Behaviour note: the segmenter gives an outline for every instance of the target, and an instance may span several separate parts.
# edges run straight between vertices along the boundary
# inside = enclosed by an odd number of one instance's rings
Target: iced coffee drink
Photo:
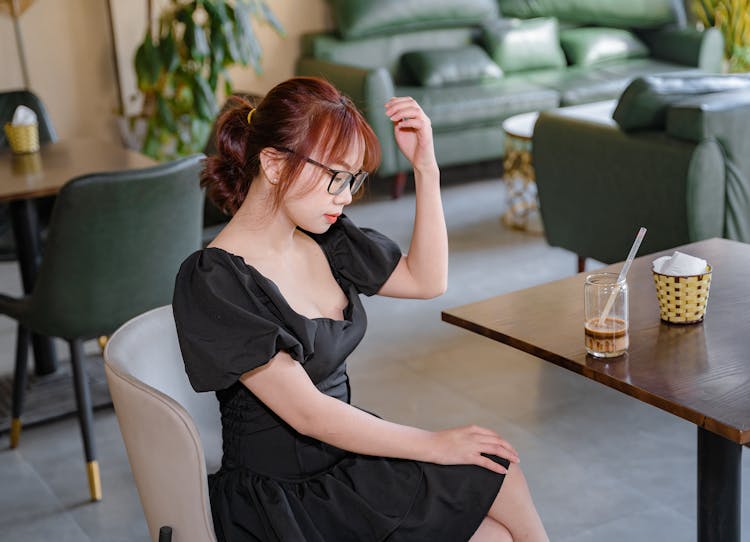
[[[585,338],[585,347],[588,353],[598,357],[612,357],[621,355],[628,349],[629,341],[627,323],[624,319],[608,317],[600,325],[598,316],[587,321],[584,326]]]
[[[629,347],[628,324],[628,295],[627,284],[624,279],[618,280],[618,276],[612,273],[600,273],[587,276],[584,288],[584,345],[587,352],[596,357],[608,358],[619,356],[625,353]]]

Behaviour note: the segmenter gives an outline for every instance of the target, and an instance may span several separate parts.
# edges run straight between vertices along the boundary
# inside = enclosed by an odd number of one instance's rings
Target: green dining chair
[[[0,150],[8,148],[9,144],[3,126],[6,122],[10,122],[17,107],[21,105],[25,105],[34,111],[37,116],[40,143],[57,142],[57,135],[53,124],[44,104],[38,96],[32,92],[24,89],[0,92]],[[10,222],[10,211],[7,203],[0,203],[0,260],[15,260],[15,242]],[[54,202],[54,195],[36,199],[41,222],[46,225]]]
[[[92,431],[92,407],[84,365],[83,342],[87,340],[110,334],[131,318],[152,308],[170,303],[176,274],[181,262],[201,245],[203,193],[199,186],[199,176],[203,155],[197,155],[145,169],[86,175],[69,181],[59,192],[52,214],[43,257],[32,293],[20,299],[0,295],[0,312],[19,321],[12,403],[11,447],[17,446],[21,428],[20,418],[27,378],[27,355],[31,332],[64,339],[69,343],[76,402],[83,440],[91,500],[101,500],[101,484]]]

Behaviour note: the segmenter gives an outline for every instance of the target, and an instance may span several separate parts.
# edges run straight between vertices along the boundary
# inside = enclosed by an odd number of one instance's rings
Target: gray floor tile
[[[624,514],[615,520],[598,525],[570,537],[559,538],[560,542],[632,542],[638,540],[646,540],[678,542],[695,540],[695,527],[692,521],[664,507],[655,504],[652,508],[635,514]]]
[[[62,508],[60,503],[45,481],[22,456],[19,452],[7,449],[0,452],[0,503],[0,533],[11,526],[35,522],[46,517],[60,512]]]
[[[97,538],[91,538],[83,531],[68,513],[59,512],[54,514],[41,516],[31,521],[18,522],[12,525],[3,526],[2,537],[3,542],[52,541],[57,542],[91,542],[101,540]]]

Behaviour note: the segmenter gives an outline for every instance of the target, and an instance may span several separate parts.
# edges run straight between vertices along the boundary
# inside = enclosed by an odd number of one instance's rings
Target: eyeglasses
[[[344,170],[336,170],[329,167],[308,157],[303,156],[288,148],[284,147],[277,147],[278,150],[299,156],[309,163],[324,169],[331,174],[331,179],[327,188],[327,192],[332,195],[340,195],[349,185],[351,194],[354,195],[362,186],[368,176],[368,172],[364,171],[360,171],[356,173],[352,173]]]

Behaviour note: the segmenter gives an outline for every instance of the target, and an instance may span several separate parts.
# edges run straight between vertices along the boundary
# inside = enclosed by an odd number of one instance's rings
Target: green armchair
[[[649,229],[641,250],[645,254],[712,237],[722,237],[750,243],[750,76],[666,76],[638,78],[625,91],[612,118],[598,120],[552,111],[540,115],[533,136],[533,154],[541,212],[548,244],[570,250],[579,256],[579,270],[583,270],[586,256],[609,264],[623,260],[640,225]]]

